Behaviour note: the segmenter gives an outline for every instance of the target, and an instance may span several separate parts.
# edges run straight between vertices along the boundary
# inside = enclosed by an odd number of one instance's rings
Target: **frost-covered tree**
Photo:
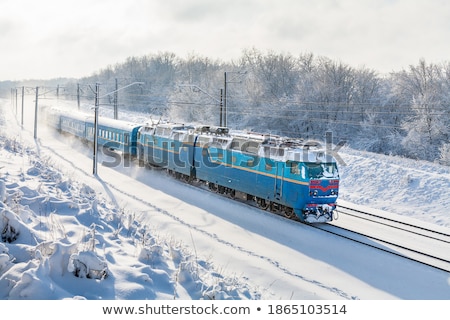
[[[408,113],[403,122],[402,126],[406,133],[402,143],[409,156],[422,159],[435,160],[439,158],[439,149],[443,143],[448,142],[450,135],[450,118],[449,120],[450,111],[448,95],[448,67],[434,64],[428,64],[422,59],[417,66],[410,66],[408,71],[405,70],[395,75],[394,87],[398,95],[403,101]]]
[[[376,71],[362,67],[356,68],[343,62],[307,53],[296,56],[289,53],[265,52],[252,48],[243,51],[239,60],[225,62],[191,54],[185,59],[167,51],[138,57],[130,57],[123,62],[107,66],[90,76],[68,83],[64,87],[64,94],[69,98],[76,99],[77,84],[83,84],[82,97],[93,103],[93,90],[86,87],[97,82],[101,82],[101,93],[114,91],[117,82],[120,87],[136,81],[143,82],[142,86],[133,86],[120,92],[118,102],[120,111],[126,109],[144,112],[155,119],[164,118],[187,123],[219,124],[221,95],[225,85],[224,73],[227,73],[227,123],[229,127],[298,137],[318,139],[323,138],[326,131],[333,131],[335,138],[348,141],[351,146],[377,152],[390,153],[424,159],[444,161],[450,134],[450,64],[430,64],[421,59],[418,64],[385,77],[379,76]],[[112,94],[99,103],[105,108],[115,102]]]

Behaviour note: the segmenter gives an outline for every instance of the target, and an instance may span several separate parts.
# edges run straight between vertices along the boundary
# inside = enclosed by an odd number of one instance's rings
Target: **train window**
[[[271,148],[271,156],[284,156],[284,149],[282,148]]]
[[[308,174],[309,178],[315,179],[316,178],[320,178],[321,176],[321,171],[322,173],[321,167],[319,163],[306,163],[306,165],[308,169]]]
[[[220,145],[220,147],[225,148],[226,148],[227,145],[229,140],[221,138],[213,138],[213,143]]]
[[[308,162],[310,163],[305,163],[307,167],[308,171],[308,174],[311,179],[330,178],[336,177],[337,175],[337,167],[335,163],[316,163]]]
[[[265,146],[264,147],[264,155],[267,157],[280,157],[284,156],[284,148],[275,147]]]
[[[239,150],[239,143],[240,142],[233,140],[230,145],[230,149],[237,150]]]
[[[260,144],[258,141],[250,140],[243,143],[241,149],[243,151],[252,154],[258,154]]]
[[[248,160],[247,161],[247,166],[249,167],[253,167],[255,162],[254,159],[250,159]]]
[[[299,175],[300,173],[299,163],[297,162],[288,162],[288,166],[290,166],[290,172],[293,174]]]
[[[241,146],[246,142],[246,140],[235,138],[234,138],[231,143],[230,145],[230,149],[235,150],[239,150],[239,151],[241,150]]]
[[[336,178],[338,174],[338,171],[336,163],[324,163],[323,165],[322,163],[323,172],[323,176],[326,178]]]
[[[273,163],[272,162],[268,162],[266,158],[265,165],[265,170],[268,171],[272,171],[273,167]]]

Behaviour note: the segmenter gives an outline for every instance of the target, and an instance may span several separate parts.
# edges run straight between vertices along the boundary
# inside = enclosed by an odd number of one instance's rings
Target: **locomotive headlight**
[[[318,191],[316,190],[314,191],[310,191],[310,196],[317,196],[318,195]]]

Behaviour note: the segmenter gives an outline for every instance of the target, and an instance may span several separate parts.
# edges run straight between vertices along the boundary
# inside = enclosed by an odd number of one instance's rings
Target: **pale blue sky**
[[[439,63],[450,60],[450,2],[445,0],[99,0],[0,0],[0,80],[15,80],[35,78],[74,77],[86,76],[108,65],[125,61],[126,57],[169,51],[184,59],[191,53],[227,61],[238,58],[244,49],[255,48],[264,52],[268,50],[296,55],[307,52],[341,61],[356,67],[364,66],[381,72],[398,71],[418,62],[422,58],[429,62]]]

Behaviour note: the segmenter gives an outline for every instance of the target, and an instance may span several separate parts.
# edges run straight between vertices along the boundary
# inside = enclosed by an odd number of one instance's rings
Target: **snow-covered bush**
[[[0,243],[0,275],[9,268],[12,264],[12,258],[10,257],[8,249],[4,244]]]
[[[103,279],[107,277],[109,273],[108,267],[106,261],[95,253],[91,251],[84,251],[71,255],[69,260],[68,269],[69,272],[73,272],[75,276],[82,278]]]
[[[7,209],[3,209],[2,212],[0,221],[1,241],[10,243],[16,240],[20,233],[20,224],[17,219],[19,218],[11,211]]]

